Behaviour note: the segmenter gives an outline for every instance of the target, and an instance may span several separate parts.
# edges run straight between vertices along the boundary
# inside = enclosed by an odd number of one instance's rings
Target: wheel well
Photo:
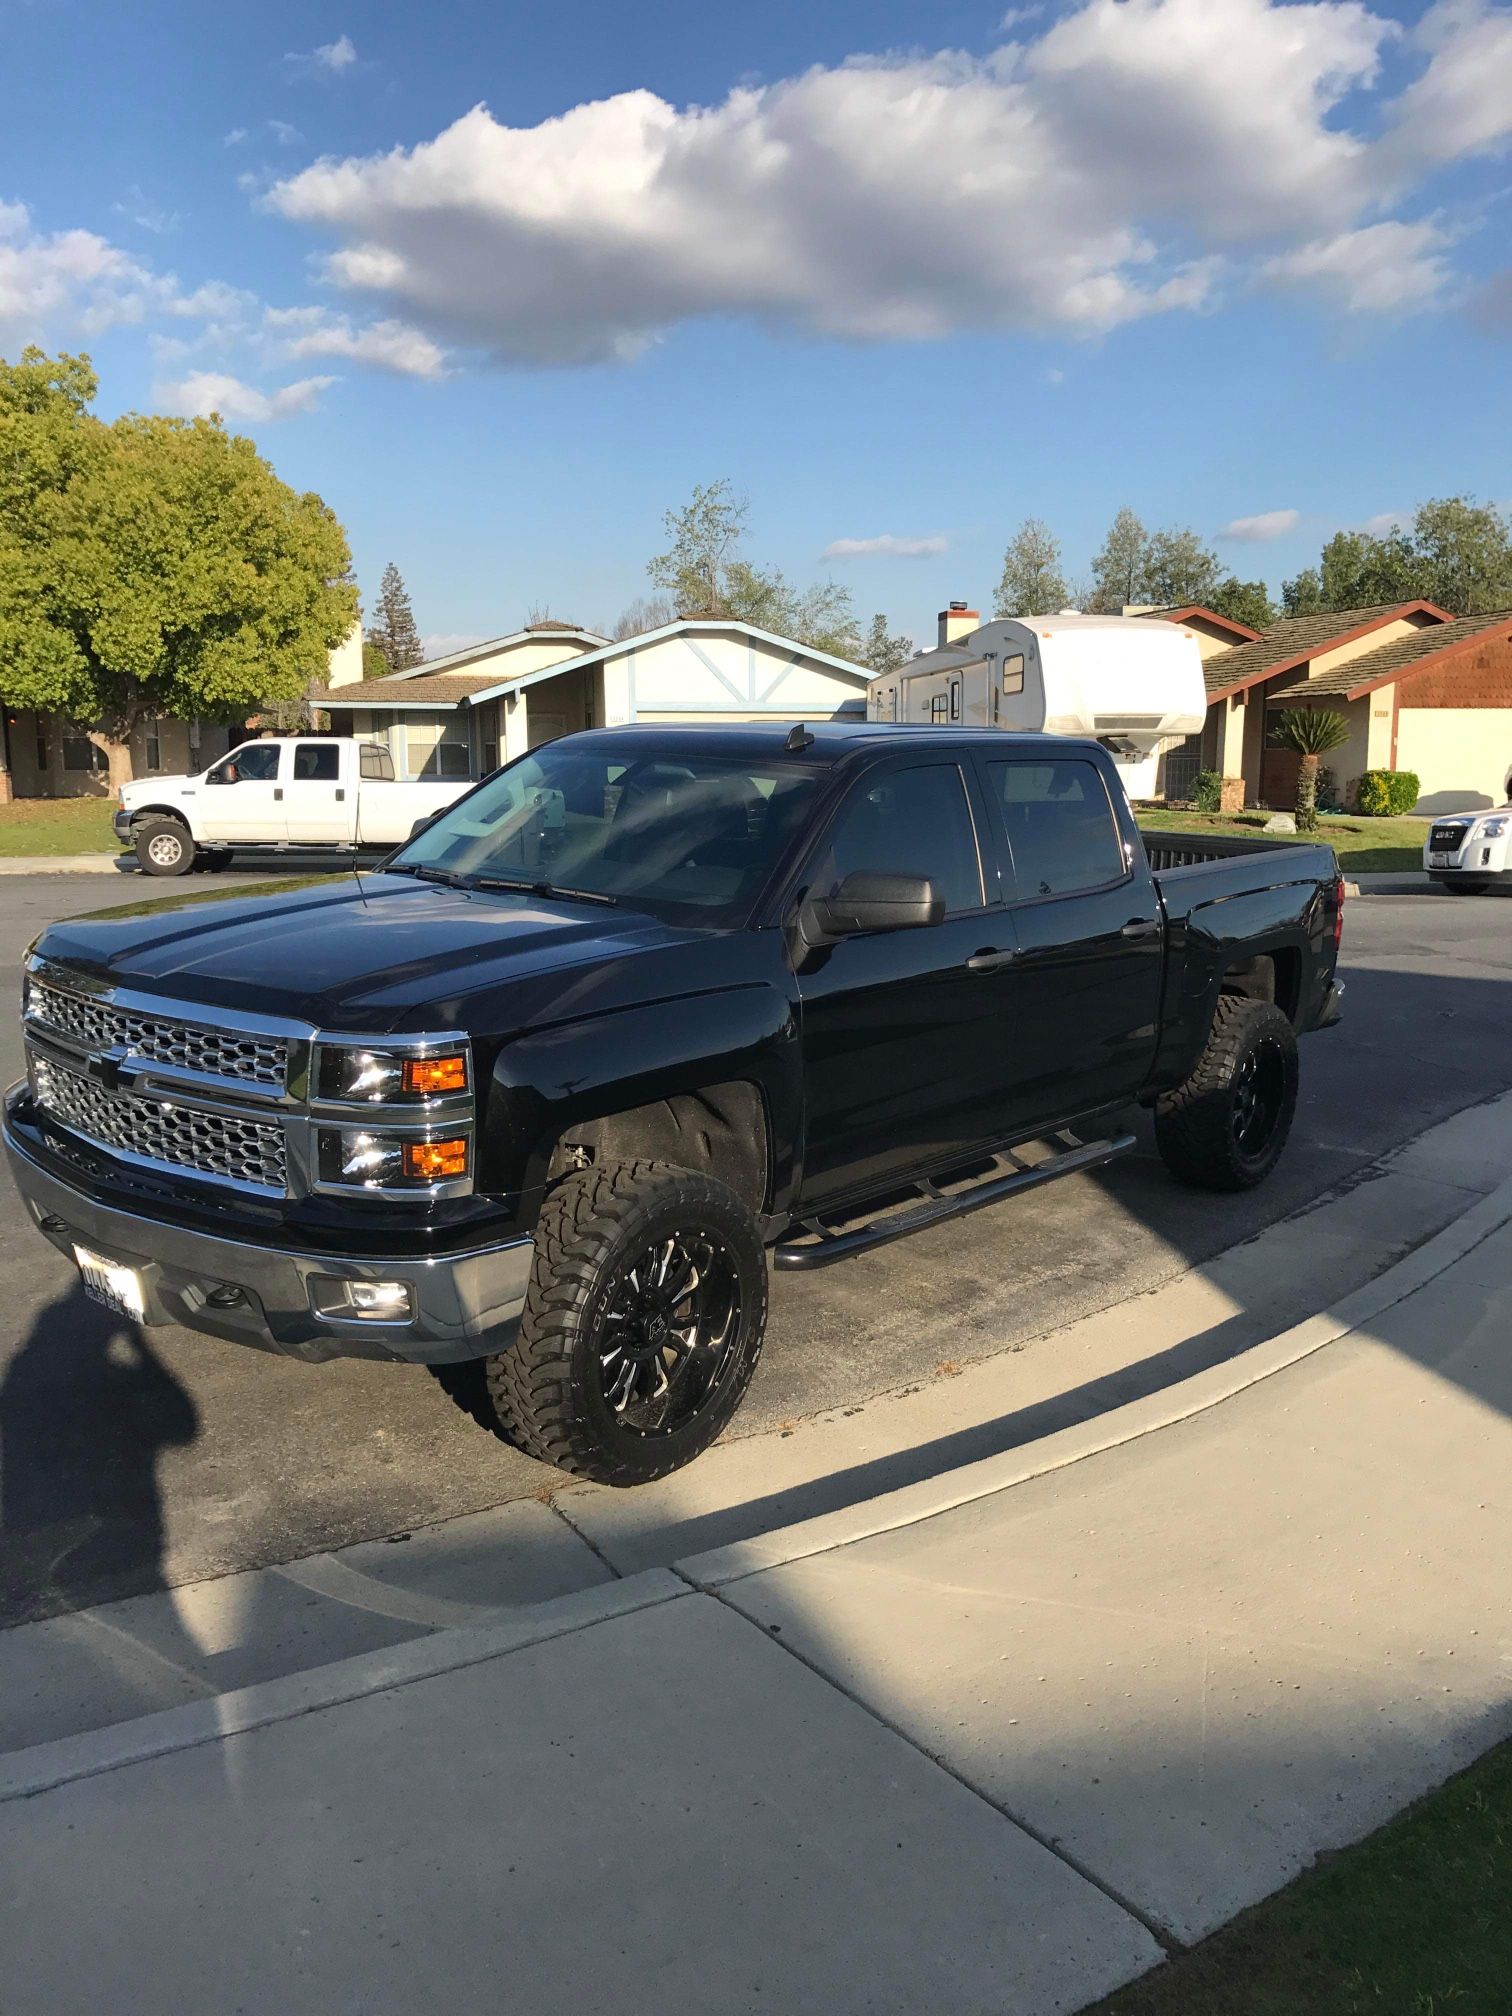
[[[709,1174],[726,1184],[754,1214],[766,1210],[769,1180],[768,1126],[760,1089],[748,1081],[732,1081],[677,1095],[576,1124],[565,1131],[553,1150],[548,1173],[552,1181],[592,1163],[646,1158]]]
[[[1300,999],[1300,954],[1293,948],[1282,948],[1273,952],[1255,955],[1228,968],[1220,982],[1220,993],[1274,1003],[1295,1023]]]
[[[189,821],[179,809],[168,806],[133,807],[130,817],[132,827],[149,819],[160,818],[173,820],[189,831]]]

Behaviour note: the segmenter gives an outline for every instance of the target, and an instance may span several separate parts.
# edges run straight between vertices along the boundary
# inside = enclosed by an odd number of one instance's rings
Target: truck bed
[[[1170,916],[1183,916],[1210,902],[1293,884],[1317,884],[1338,876],[1337,858],[1327,843],[1140,830],[1149,864]],[[1263,865],[1272,873],[1257,878],[1256,870]]]

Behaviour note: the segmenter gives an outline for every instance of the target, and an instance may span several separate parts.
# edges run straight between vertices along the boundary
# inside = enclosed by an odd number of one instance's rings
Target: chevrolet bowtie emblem
[[[86,1060],[86,1067],[90,1076],[107,1091],[115,1091],[132,1076],[127,1063],[128,1054],[124,1048],[114,1047],[107,1052],[91,1054]]]

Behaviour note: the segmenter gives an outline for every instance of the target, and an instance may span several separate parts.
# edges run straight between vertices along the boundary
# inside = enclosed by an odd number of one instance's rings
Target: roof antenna
[[[800,753],[813,744],[816,738],[801,722],[791,728],[783,745],[784,753]]]

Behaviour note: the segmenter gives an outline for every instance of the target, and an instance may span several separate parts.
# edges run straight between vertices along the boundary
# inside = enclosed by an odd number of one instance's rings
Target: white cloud
[[[948,541],[944,533],[913,537],[885,533],[876,536],[859,538],[846,537],[835,539],[824,548],[820,558],[827,560],[871,556],[910,558],[927,557],[941,554],[947,550]]]
[[[192,417],[218,413],[226,419],[266,423],[311,410],[324,390],[336,381],[330,377],[309,377],[267,393],[229,374],[212,371],[193,372],[178,383],[157,387],[154,397],[164,406]]]
[[[1441,225],[1432,220],[1416,223],[1388,220],[1306,243],[1263,264],[1260,278],[1277,286],[1313,291],[1331,305],[1350,313],[1415,313],[1440,305],[1453,279],[1446,253],[1451,238]]]
[[[397,320],[385,320],[363,327],[354,327],[344,319],[327,322],[321,310],[272,311],[269,321],[279,315],[311,325],[287,342],[288,355],[299,357],[340,357],[386,369],[402,375],[431,379],[445,375],[445,355],[439,346],[427,335]]]
[[[274,118],[266,122],[267,128],[274,140],[281,146],[290,146],[298,143],[303,137],[298,128],[288,122]]]
[[[227,147],[233,147],[244,143],[248,137],[248,130],[239,126],[228,131],[223,137],[223,145]]]
[[[350,36],[344,33],[334,41],[305,52],[288,52],[284,59],[286,68],[295,76],[317,76],[321,74],[340,74],[356,63],[357,53]]]
[[[1512,8],[1485,0],[1439,0],[1419,19],[1413,39],[1430,54],[1427,68],[1396,102],[1382,155],[1406,175],[1421,166],[1504,149],[1512,137]]]
[[[1301,515],[1297,509],[1287,508],[1236,518],[1224,526],[1219,536],[1223,539],[1242,542],[1268,542],[1284,536],[1297,526]]]
[[[1388,535],[1409,522],[1411,514],[1399,511],[1388,511],[1374,515],[1365,521],[1360,529],[1372,537],[1380,538]]]
[[[118,324],[141,322],[152,303],[176,294],[175,283],[162,281],[132,256],[95,233],[77,229],[45,234],[34,231],[25,204],[0,205],[0,334],[8,339],[33,340],[54,332],[78,331],[93,337]]]
[[[1096,336],[1138,317],[1203,309],[1262,263],[1270,280],[1319,287],[1332,301],[1362,314],[1444,294],[1448,271],[1437,227],[1380,219],[1382,198],[1410,185],[1432,152],[1419,133],[1434,104],[1461,108],[1434,133],[1437,158],[1491,145],[1503,107],[1481,69],[1499,59],[1507,11],[1484,0],[1439,0],[1414,39],[1359,0],[1088,0],[982,59],[955,52],[859,58],[771,83],[739,86],[716,105],[677,107],[644,89],[582,104],[532,127],[508,127],[480,104],[426,143],[374,156],[321,160],[271,189],[269,206],[331,240],[326,277],[437,338],[513,362],[575,363],[632,358],[676,324],[734,315],[824,338],[927,340],[963,330],[1035,329]],[[1396,99],[1380,97],[1382,53],[1389,47],[1419,71]],[[1366,263],[1385,252],[1404,277],[1373,282]]]
[[[180,220],[179,213],[167,211],[147,198],[139,185],[134,184],[126,193],[125,200],[112,204],[113,213],[122,217],[139,228],[160,236],[175,229]]]

